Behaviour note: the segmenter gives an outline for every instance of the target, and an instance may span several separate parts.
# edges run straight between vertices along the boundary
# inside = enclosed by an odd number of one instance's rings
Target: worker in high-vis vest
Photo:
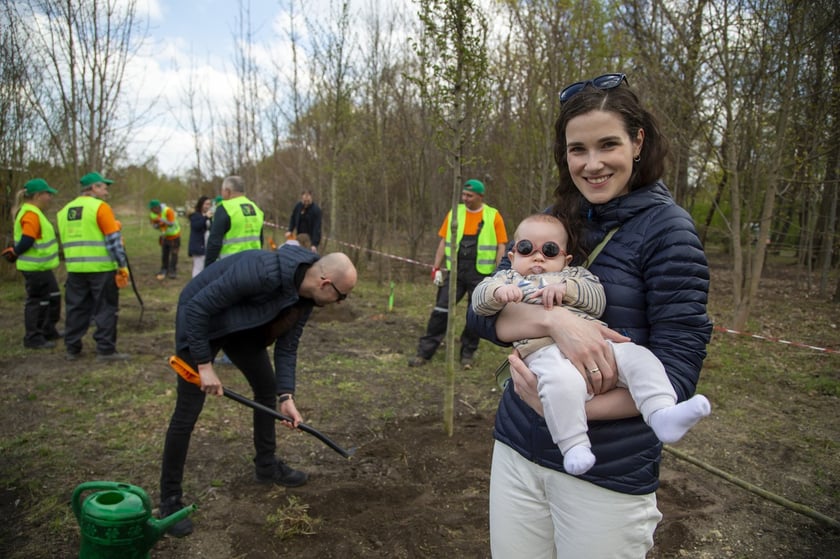
[[[44,179],[34,178],[25,183],[24,188],[17,192],[13,234],[14,245],[5,249],[2,254],[7,261],[16,263],[16,267],[24,276],[26,297],[24,308],[24,333],[23,346],[30,349],[50,349],[55,347],[55,341],[62,336],[57,329],[61,307],[61,293],[53,270],[59,266],[59,246],[53,226],[44,214],[57,191],[48,185]]]
[[[264,213],[254,202],[245,196],[245,187],[243,179],[238,176],[229,176],[222,181],[221,191],[222,201],[217,204],[206,247],[206,258],[205,265],[208,266],[218,259],[246,250],[261,249],[263,245],[263,233]]]
[[[130,279],[126,254],[123,244],[120,227],[110,206],[103,199],[108,196],[108,186],[114,182],[95,172],[90,172],[80,179],[80,195],[62,208],[58,214],[59,235],[68,274],[65,286],[65,359],[71,361],[79,359],[83,348],[82,341],[92,320],[97,327],[93,335],[96,346],[97,361],[124,361],[131,357],[116,350],[119,289],[128,285]]]
[[[470,301],[474,289],[484,278],[494,272],[505,251],[508,240],[503,219],[498,210],[484,203],[485,185],[476,178],[465,181],[457,211],[457,235],[453,242],[450,224],[452,210],[447,215],[438,233],[440,240],[435,256],[431,277],[438,289],[435,305],[431,313],[425,333],[419,340],[416,355],[408,361],[409,366],[422,366],[431,359],[444,338],[448,318],[450,270],[453,257],[453,247],[457,252],[457,271],[456,304],[466,295]],[[460,339],[460,364],[465,369],[472,368],[474,356],[479,344],[479,335],[465,326]]]
[[[157,280],[170,279],[177,279],[177,264],[181,238],[181,229],[177,214],[175,210],[156,199],[149,201],[149,219],[153,227],[159,231],[159,244],[161,248],[161,266],[160,271],[156,276]]]

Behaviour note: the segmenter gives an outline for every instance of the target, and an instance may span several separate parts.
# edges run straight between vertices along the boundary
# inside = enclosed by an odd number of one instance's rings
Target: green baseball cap
[[[161,206],[161,202],[160,201],[156,199],[152,199],[149,203],[149,208],[151,209]]]
[[[466,181],[463,187],[463,190],[469,191],[479,195],[483,196],[485,192],[485,188],[484,184],[480,181],[476,179],[471,179]]]
[[[51,194],[57,194],[58,191],[49,186],[47,182],[43,179],[39,178],[35,178],[26,182],[24,186],[25,191],[29,194],[34,194],[38,192],[47,192]]]
[[[104,178],[102,175],[96,172],[92,172],[83,176],[80,180],[81,186],[85,188],[97,183],[103,183],[109,185],[115,181],[108,179]]]

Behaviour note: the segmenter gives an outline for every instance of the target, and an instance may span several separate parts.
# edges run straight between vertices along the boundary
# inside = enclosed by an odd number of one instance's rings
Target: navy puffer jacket
[[[590,250],[613,228],[620,227],[591,266],[591,271],[598,276],[606,291],[607,307],[602,319],[613,329],[648,347],[663,363],[679,400],[683,401],[694,394],[713,327],[706,312],[709,279],[707,261],[690,215],[675,203],[664,184],[658,182],[601,205],[584,207],[589,225],[583,241]],[[594,467],[580,477],[608,489],[634,495],[651,493],[657,489],[662,444],[640,417],[615,421],[589,421],[589,434],[596,460]],[[544,419],[514,394],[512,385],[505,390],[497,412],[494,436],[529,460],[546,467],[562,471],[563,456],[553,442]],[[495,335],[495,317],[478,317],[470,310],[467,320],[487,339],[499,343]],[[506,258],[500,267],[510,267]]]
[[[291,245],[282,245],[277,251],[251,250],[233,254],[210,265],[186,285],[179,298],[176,320],[176,347],[178,351],[188,350],[197,363],[208,363],[213,357],[210,341],[232,333],[251,329],[271,323],[282,310],[294,305],[300,298],[294,276],[300,266],[309,266],[320,258],[314,251]],[[274,358],[279,390],[294,392],[297,348],[300,336],[312,309],[311,304],[297,324],[275,341]]]

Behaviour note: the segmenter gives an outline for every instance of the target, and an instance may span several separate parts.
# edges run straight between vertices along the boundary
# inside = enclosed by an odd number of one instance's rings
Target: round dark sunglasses
[[[588,85],[591,85],[597,89],[604,90],[614,89],[620,86],[622,82],[629,83],[624,73],[608,73],[589,80],[576,82],[564,88],[561,92],[559,96],[561,104],[567,101],[582,90]]]
[[[546,258],[553,258],[561,255],[565,257],[567,253],[555,242],[549,241],[543,244],[541,248],[535,247],[533,242],[526,239],[522,239],[515,244],[515,251],[521,255],[528,256],[532,254],[533,252],[538,251]]]

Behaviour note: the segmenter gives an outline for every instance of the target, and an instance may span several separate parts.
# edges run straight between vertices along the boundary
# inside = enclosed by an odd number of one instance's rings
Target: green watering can
[[[123,483],[104,481],[91,481],[79,485],[74,491],[72,497],[72,508],[81,528],[81,543],[79,559],[149,559],[151,549],[170,527],[186,517],[196,509],[195,504],[184,508],[163,519],[157,520],[152,517],[151,501],[146,493],[139,487]],[[82,502],[81,495],[87,491],[99,491]]]

